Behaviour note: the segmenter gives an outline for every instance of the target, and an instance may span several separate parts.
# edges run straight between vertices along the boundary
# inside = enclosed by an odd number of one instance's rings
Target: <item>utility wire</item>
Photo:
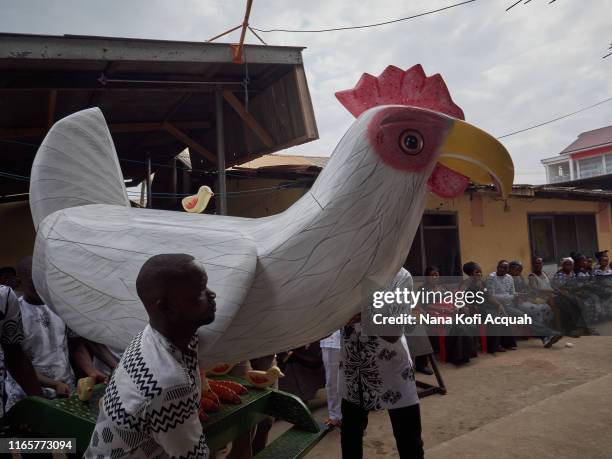
[[[522,1],[524,0],[518,0],[506,9],[506,12],[513,8],[517,5]],[[525,4],[524,5],[529,3],[533,0],[525,0],[523,4]],[[550,4],[554,3],[557,0],[550,0],[549,3]]]
[[[248,190],[220,193],[214,193],[219,196],[223,195],[232,196],[257,193],[262,192],[274,191],[284,189],[291,188],[291,184],[282,184],[274,187],[267,187]],[[26,182],[30,182],[30,177],[11,173],[2,171],[0,171],[0,177]],[[152,194],[152,196],[177,198],[190,196],[193,194],[185,194],[171,193],[157,192]],[[129,190],[126,193],[138,194],[140,197],[140,192]]]
[[[577,114],[591,109],[608,102],[612,100],[612,96],[608,98],[603,100],[596,103],[567,114],[561,116],[538,124],[519,130],[505,134],[501,136],[497,137],[497,139],[501,139],[534,129],[541,127],[572,116]]]
[[[305,29],[261,29],[253,27],[252,30],[263,33],[278,32],[301,33],[316,33],[348,30],[368,28],[376,27],[400,22],[409,20],[443,11],[475,2],[477,0],[469,0],[433,10],[405,17],[382,22],[370,24],[353,26],[331,28],[325,29],[315,29],[311,30]]]

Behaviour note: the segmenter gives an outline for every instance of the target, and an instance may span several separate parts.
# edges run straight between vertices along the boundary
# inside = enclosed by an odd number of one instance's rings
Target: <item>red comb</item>
[[[378,78],[364,72],[354,89],[336,92],[336,97],[350,113],[357,117],[364,111],[370,108],[381,105],[405,105],[428,109],[443,113],[459,119],[465,119],[462,109],[453,102],[445,82],[439,74],[427,78],[421,65],[418,64],[405,71],[393,65],[388,66]]]

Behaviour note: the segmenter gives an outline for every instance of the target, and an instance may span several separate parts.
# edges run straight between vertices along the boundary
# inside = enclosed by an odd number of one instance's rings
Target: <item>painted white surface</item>
[[[41,295],[78,334],[121,350],[145,326],[148,317],[136,294],[134,281],[143,262],[153,254],[179,252],[192,253],[208,270],[210,287],[217,292],[217,321],[200,329],[201,346],[200,353],[203,362],[231,362],[267,355],[313,342],[343,326],[359,309],[366,296],[366,285],[387,286],[405,260],[426,203],[426,184],[436,160],[417,174],[389,168],[371,149],[364,130],[374,113],[385,107],[378,107],[361,114],[341,141],[311,190],[290,208],[279,215],[257,219],[190,214],[128,207],[116,155],[100,110],[90,109],[70,116],[53,126],[33,165],[40,170],[32,184],[39,227],[35,248],[34,279]],[[53,162],[52,178],[56,183],[45,184],[41,166]],[[54,195],[50,205],[42,204],[46,192]],[[63,196],[56,188],[66,181]],[[52,150],[46,146],[51,138],[55,142]]]

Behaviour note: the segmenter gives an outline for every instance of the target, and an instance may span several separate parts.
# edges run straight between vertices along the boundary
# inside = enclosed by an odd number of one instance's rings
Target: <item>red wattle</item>
[[[469,185],[469,178],[461,174],[454,171],[447,167],[437,163],[432,174],[427,182],[429,190],[441,198],[454,198],[461,195]]]

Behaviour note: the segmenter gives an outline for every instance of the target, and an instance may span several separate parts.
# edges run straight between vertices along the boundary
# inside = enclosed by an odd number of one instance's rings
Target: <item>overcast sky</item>
[[[548,0],[534,0],[505,11],[515,0],[478,0],[470,4],[427,16],[395,24],[366,29],[313,34],[297,33],[267,33],[261,35],[269,44],[306,46],[303,55],[321,140],[292,149],[288,153],[328,157],[353,118],[335,99],[334,92],[352,87],[364,71],[377,75],[390,63],[405,69],[419,62],[428,74],[441,73],[457,104],[463,108],[468,121],[497,136],[563,115],[612,96],[612,56],[603,60],[612,39],[612,0],[558,0],[551,5]],[[240,0],[0,0],[0,31],[45,34],[83,34],[178,40],[203,41],[242,22],[246,1]],[[403,17],[454,4],[461,0],[340,0],[254,0],[250,25],[261,28],[317,29],[365,24]],[[612,124],[612,102],[558,122],[502,140],[513,157],[517,174],[515,183],[543,183],[545,178],[540,159],[555,155],[574,140],[579,133]],[[257,40],[251,34],[247,41],[254,44]],[[237,31],[229,41],[238,41]]]

